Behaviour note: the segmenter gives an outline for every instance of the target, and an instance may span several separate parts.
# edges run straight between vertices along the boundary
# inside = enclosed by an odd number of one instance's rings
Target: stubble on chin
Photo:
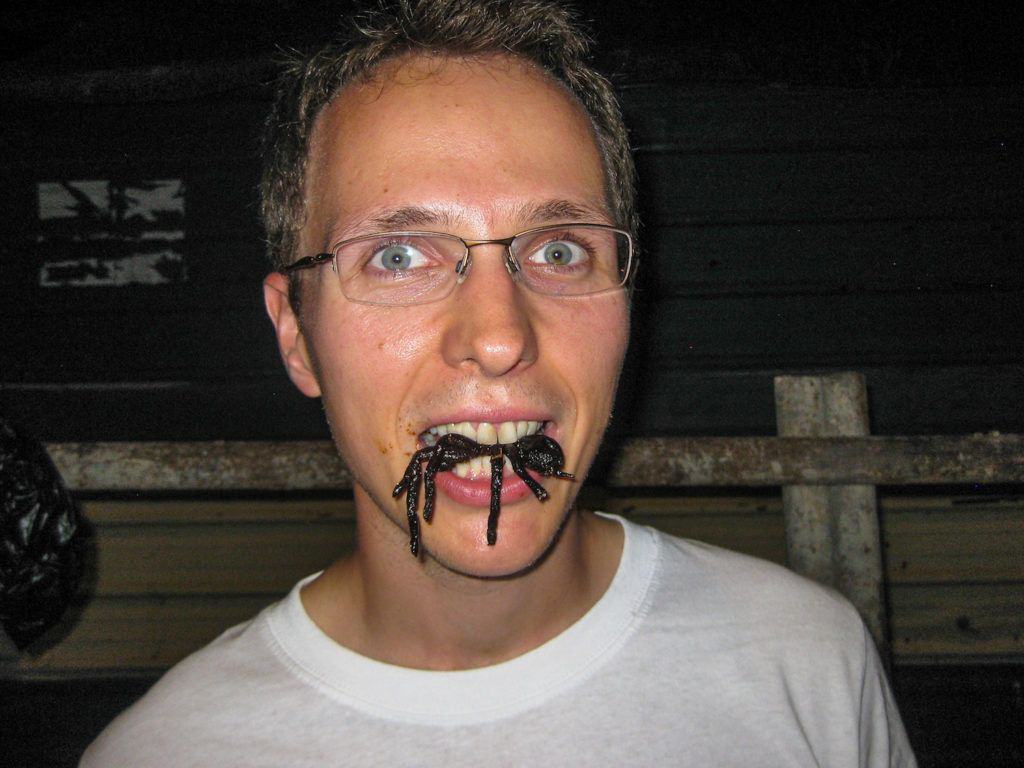
[[[548,539],[531,560],[506,571],[497,573],[484,573],[474,572],[456,562],[456,557],[437,552],[431,546],[430,529],[444,512],[441,498],[430,523],[421,522],[420,561],[426,575],[434,578],[481,581],[498,581],[519,578],[538,568],[550,555],[558,545],[563,533],[573,516],[579,514],[575,507],[576,492],[567,496],[557,525]],[[394,557],[412,558],[408,548],[409,533],[404,502],[400,503],[389,497],[384,499],[353,475],[353,483],[364,494],[371,508],[361,508],[357,494],[356,511],[357,516],[364,516],[363,523],[383,533],[385,539],[394,539]],[[500,524],[499,520],[499,540],[493,547],[501,547]],[[481,527],[480,537],[484,539],[484,531]],[[486,516],[486,510],[482,510],[482,518]]]

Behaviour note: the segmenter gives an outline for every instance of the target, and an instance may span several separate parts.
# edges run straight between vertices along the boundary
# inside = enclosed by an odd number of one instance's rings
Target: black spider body
[[[420,483],[422,479],[424,494],[423,520],[429,523],[432,517],[436,490],[435,477],[438,472],[451,470],[459,463],[481,456],[490,456],[491,478],[491,497],[487,533],[487,545],[495,545],[497,538],[497,522],[500,511],[500,496],[503,483],[504,458],[508,458],[513,471],[521,478],[540,501],[548,499],[548,492],[528,473],[531,469],[545,476],[552,476],[563,479],[575,479],[573,474],[561,471],[564,461],[564,454],[556,440],[542,434],[528,435],[511,444],[481,444],[462,435],[452,433],[440,437],[434,445],[417,451],[412,457],[403,477],[393,490],[394,498],[406,491],[406,508],[410,537],[410,552],[418,557],[420,541],[419,520],[417,513]]]
[[[542,501],[547,499],[548,493],[526,470],[531,469],[545,476],[552,476],[565,479],[574,479],[574,475],[561,471],[564,461],[564,456],[560,446],[555,440],[544,434],[526,435],[514,443],[504,447],[513,470],[530,488],[538,499]]]

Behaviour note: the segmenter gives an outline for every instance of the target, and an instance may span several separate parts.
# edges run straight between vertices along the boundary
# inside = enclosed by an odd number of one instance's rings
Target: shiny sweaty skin
[[[347,300],[330,265],[302,273],[302,318],[288,305],[288,280],[279,273],[268,276],[264,290],[287,372],[303,394],[320,398],[336,444],[352,475],[358,545],[302,589],[302,601],[314,622],[339,644],[372,658],[414,668],[470,668],[512,658],[546,641],[582,617],[609,585],[621,553],[621,527],[573,508],[580,483],[547,481],[532,471],[551,496],[543,504],[511,468],[502,475],[499,543],[488,547],[486,534],[492,497],[490,457],[477,457],[437,475],[433,522],[420,525],[419,557],[395,556],[410,540],[406,498],[391,495],[414,455],[444,433],[457,432],[483,445],[513,442],[538,430],[559,443],[568,470],[582,479],[593,461],[609,418],[629,331],[628,295],[624,290],[575,299],[538,295],[515,281],[506,269],[506,247],[496,244],[475,248],[467,276],[445,300],[403,307],[369,305]],[[344,239],[366,233],[409,230],[445,232],[472,240],[502,238],[537,227],[575,221],[615,225],[606,205],[602,163],[585,113],[543,73],[510,57],[406,58],[384,66],[373,81],[346,87],[317,120],[307,178],[308,215],[298,254],[322,253]]]

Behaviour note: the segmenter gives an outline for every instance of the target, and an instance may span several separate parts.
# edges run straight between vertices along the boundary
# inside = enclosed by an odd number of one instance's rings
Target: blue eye
[[[422,266],[426,260],[420,250],[409,244],[401,243],[392,243],[374,252],[370,260],[371,265],[390,271],[403,271]]]
[[[419,250],[405,243],[394,243],[375,252],[369,262],[375,266],[394,271],[412,269],[423,264],[424,256]]]
[[[565,240],[556,240],[545,244],[530,255],[528,260],[533,263],[543,264],[553,266],[567,266],[574,265],[587,260],[587,251],[578,244]]]

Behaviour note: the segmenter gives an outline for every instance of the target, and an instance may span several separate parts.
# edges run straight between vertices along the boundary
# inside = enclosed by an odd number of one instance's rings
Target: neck
[[[455,573],[429,558],[418,560],[408,556],[407,535],[381,516],[357,513],[360,546],[354,553],[336,563],[303,589],[302,600],[313,621],[335,641],[363,655],[400,666],[424,669],[468,669],[499,663],[532,650],[562,632],[582,616],[596,603],[613,579],[622,549],[622,530],[617,523],[586,513],[571,512],[554,546],[537,565],[513,577],[481,578]]]

